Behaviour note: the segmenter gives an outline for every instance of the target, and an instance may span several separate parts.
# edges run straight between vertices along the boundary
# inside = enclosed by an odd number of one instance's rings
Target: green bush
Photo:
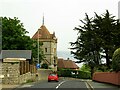
[[[91,73],[89,72],[79,71],[78,74],[78,78],[81,79],[90,79],[91,77]]]
[[[70,77],[82,79],[90,79],[91,77],[91,73],[89,72],[82,71],[78,70],[64,69],[58,69],[58,76],[61,77]],[[73,73],[75,74],[72,74]]]
[[[48,64],[44,63],[41,65],[41,68],[48,69]]]
[[[30,79],[25,82],[28,83],[34,82],[34,80]]]
[[[59,71],[59,76],[64,77],[71,77],[71,70],[69,69],[62,69],[60,70]]]
[[[113,71],[117,71],[116,72],[120,71],[120,48],[119,48],[116,50],[115,51],[112,58],[112,67]]]

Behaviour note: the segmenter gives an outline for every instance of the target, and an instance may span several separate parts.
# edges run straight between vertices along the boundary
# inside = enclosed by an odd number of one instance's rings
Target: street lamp
[[[38,30],[38,65],[39,63],[39,28]]]

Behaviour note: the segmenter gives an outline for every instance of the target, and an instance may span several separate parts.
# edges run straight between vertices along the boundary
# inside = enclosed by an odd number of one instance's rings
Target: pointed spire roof
[[[33,36],[32,38],[34,39],[38,39],[38,37],[44,39],[45,39],[51,38],[51,35],[47,28],[46,29],[45,25],[42,25],[38,30]],[[39,34],[39,35],[38,36],[38,34]]]
[[[44,13],[43,15],[43,20],[42,25],[38,30],[33,36],[32,39],[38,39],[38,37],[41,39],[53,39],[55,37],[55,33],[51,34],[50,33],[46,27],[45,28],[44,21]]]
[[[42,25],[44,25],[44,12],[43,15],[43,20]]]

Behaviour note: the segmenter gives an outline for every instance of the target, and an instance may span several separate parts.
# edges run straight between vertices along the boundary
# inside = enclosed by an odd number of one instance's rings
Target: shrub
[[[116,72],[120,71],[120,48],[119,48],[116,50],[115,51],[112,58],[112,67],[113,71],[117,71]]]
[[[41,65],[41,68],[48,69],[48,64],[44,63]]]
[[[34,80],[30,79],[25,82],[28,83],[34,82]]]
[[[58,76],[61,77],[70,77],[82,79],[90,79],[91,77],[91,73],[89,72],[82,71],[78,70],[64,69],[58,69]],[[75,74],[72,74],[73,73]]]
[[[78,73],[78,78],[83,79],[90,79],[91,77],[91,73],[90,72],[80,71]]]

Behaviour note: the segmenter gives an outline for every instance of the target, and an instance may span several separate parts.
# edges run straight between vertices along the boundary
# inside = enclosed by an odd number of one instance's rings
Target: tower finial
[[[44,12],[43,14],[43,26],[44,24]]]

